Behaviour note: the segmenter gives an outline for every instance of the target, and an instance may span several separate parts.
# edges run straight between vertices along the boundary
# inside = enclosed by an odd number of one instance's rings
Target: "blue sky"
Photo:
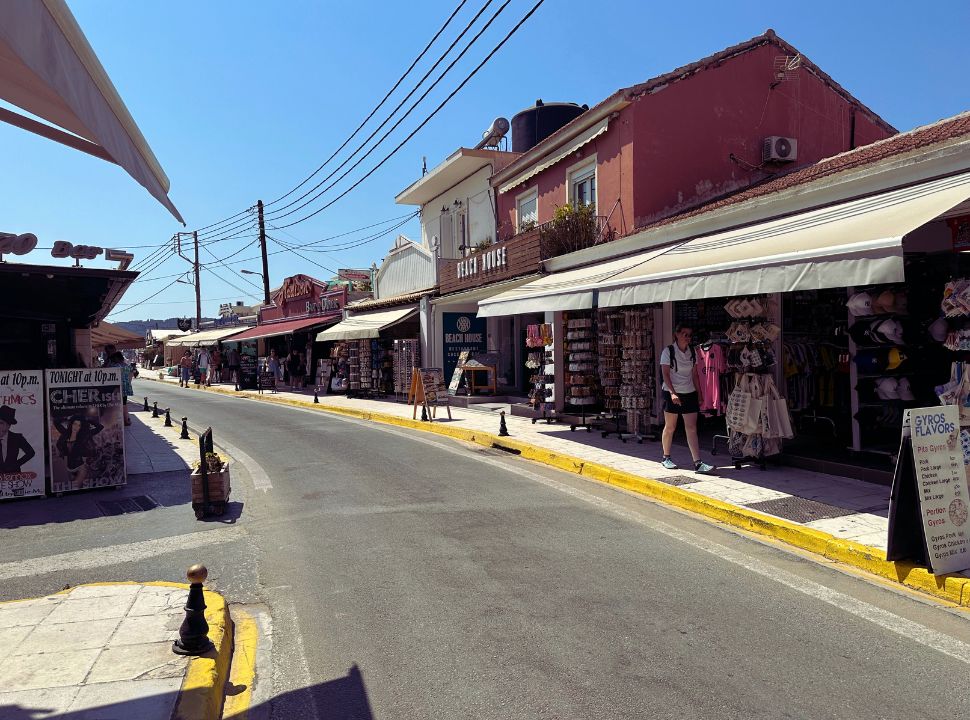
[[[293,188],[329,156],[370,111],[460,2],[309,2],[68,0],[73,12],[171,180],[171,197],[192,230],[243,211],[258,199],[269,202]],[[432,168],[458,147],[474,145],[495,116],[510,116],[539,99],[594,104],[618,88],[639,82],[756,35],[770,27],[898,129],[904,130],[970,109],[970,85],[966,79],[966,28],[970,26],[970,2],[831,2],[798,3],[710,2],[657,4],[633,0],[594,2],[548,0],[467,86],[431,122],[368,180],[314,218],[270,234],[291,245],[313,242],[407,214],[412,209],[394,205],[393,196],[420,176],[423,155]],[[0,139],[8,159],[0,178],[4,232],[35,232],[43,249],[57,240],[131,249],[142,262],[182,227],[121,169],[7,125],[0,125]],[[269,223],[277,226],[302,217],[342,191],[394,147],[475,67],[535,2],[512,0],[488,31],[403,124],[354,172],[302,212]],[[364,243],[375,230],[354,233],[318,246],[333,252],[280,252],[269,257],[271,284],[300,271],[325,280],[333,269],[379,264],[398,232],[419,236],[416,221]],[[194,289],[173,279],[191,266],[174,255],[131,286],[110,320],[195,316]],[[259,277],[237,275],[238,268],[261,269],[258,259],[201,273],[202,314],[215,315],[220,302],[260,299]],[[392,109],[485,1],[469,0],[443,36],[381,112]],[[204,264],[240,251],[231,261],[259,256],[250,236],[213,243],[200,254]],[[40,249],[17,261],[64,264]],[[483,17],[489,17],[502,3],[494,1]]]

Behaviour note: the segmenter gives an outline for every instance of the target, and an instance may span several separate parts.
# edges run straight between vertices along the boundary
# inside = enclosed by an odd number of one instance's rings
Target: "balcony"
[[[538,237],[540,260],[546,260],[614,240],[617,234],[615,229],[610,226],[605,216],[594,215],[581,209],[577,211],[566,206],[557,211],[557,218],[508,237],[508,241],[517,241],[521,239]]]

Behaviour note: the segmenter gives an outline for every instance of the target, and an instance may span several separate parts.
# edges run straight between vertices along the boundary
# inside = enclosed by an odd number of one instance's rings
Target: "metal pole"
[[[259,238],[262,258],[262,274],[264,294],[264,305],[270,305],[270,292],[266,238],[264,220],[264,210],[262,200],[257,200]]]

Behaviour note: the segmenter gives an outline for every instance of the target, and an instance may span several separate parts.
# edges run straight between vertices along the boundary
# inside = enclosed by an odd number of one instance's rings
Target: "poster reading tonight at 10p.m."
[[[9,370],[0,372],[0,499],[45,495],[44,410],[43,377],[41,370]]]
[[[46,370],[46,387],[48,411],[51,482],[51,490],[56,493],[91,488],[123,485],[126,481],[121,377],[119,368]]]

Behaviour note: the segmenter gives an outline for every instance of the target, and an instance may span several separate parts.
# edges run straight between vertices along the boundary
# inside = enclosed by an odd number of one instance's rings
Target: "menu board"
[[[429,419],[434,421],[436,414],[436,409],[439,404],[445,406],[449,419],[452,419],[450,408],[450,400],[448,394],[444,391],[443,372],[442,368],[414,368],[411,385],[408,395],[408,402],[414,406],[412,417],[416,418],[417,409],[419,405],[424,407]]]
[[[928,560],[933,574],[946,573],[970,568],[970,550],[968,488],[960,437],[959,407],[951,405],[937,407],[914,409],[909,412],[913,458]]]
[[[240,355],[240,361],[238,383],[239,389],[257,389],[257,375],[256,366],[257,364],[255,355],[242,352]]]
[[[57,493],[90,488],[124,485],[126,481],[123,416],[120,368],[46,370],[46,389],[49,430],[49,456],[52,492]]]
[[[464,350],[459,353],[457,361],[448,389],[450,395],[455,395],[460,387],[464,373],[462,366],[468,362],[471,352],[470,350]]]
[[[45,491],[44,411],[43,375],[41,370],[11,370],[0,372],[0,499],[43,495]]]

